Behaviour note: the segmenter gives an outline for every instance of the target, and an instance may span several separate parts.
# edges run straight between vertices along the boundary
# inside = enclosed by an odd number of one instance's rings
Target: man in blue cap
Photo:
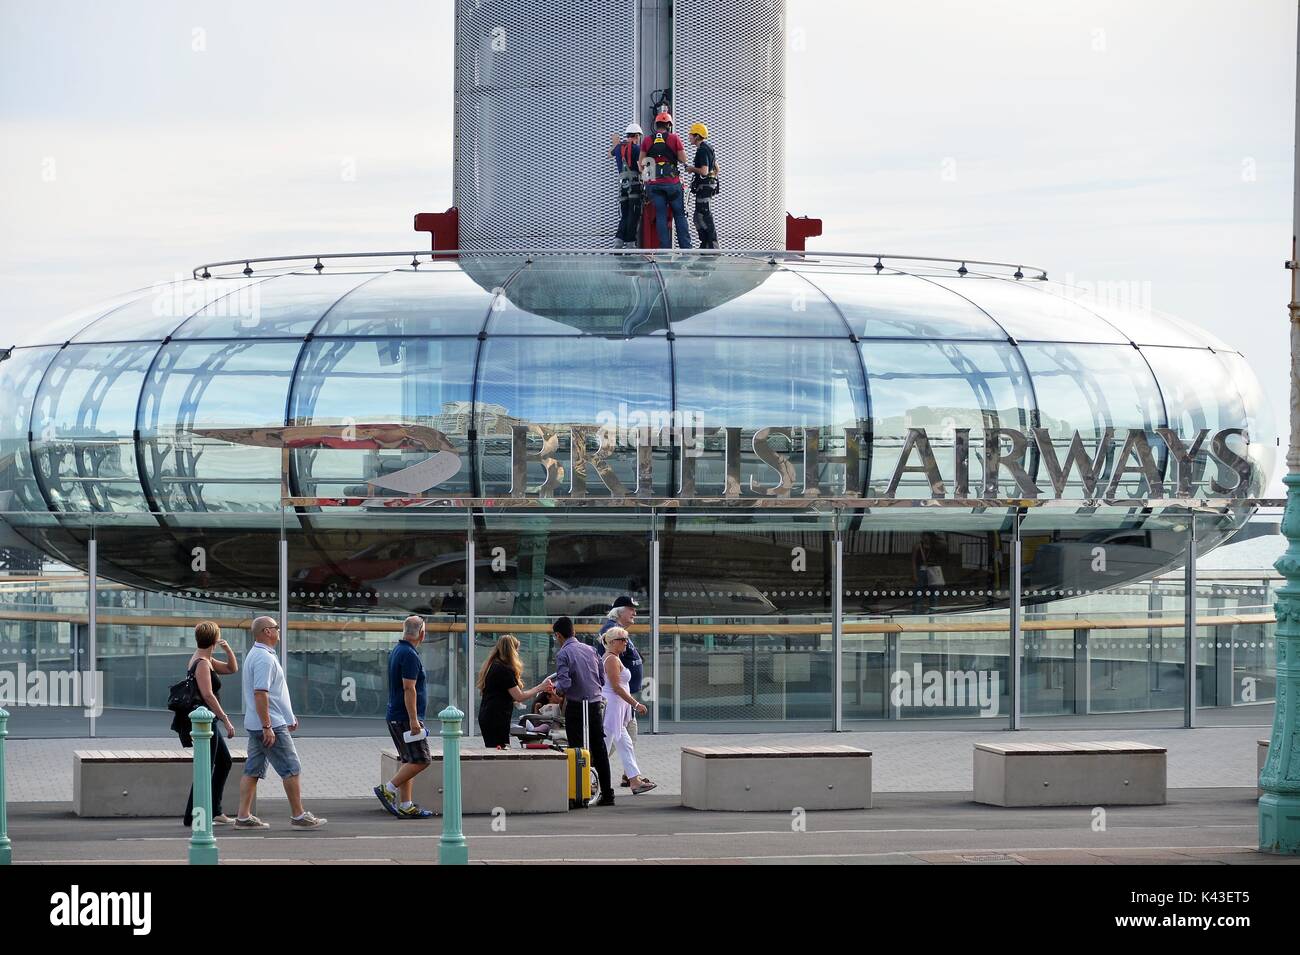
[[[610,628],[619,627],[629,631],[626,649],[620,656],[620,660],[629,672],[629,684],[628,691],[634,696],[641,691],[643,679],[643,661],[630,636],[630,628],[635,620],[638,604],[631,596],[625,594],[616,598],[611,609],[602,623],[597,636],[597,651],[603,653],[603,636]],[[631,719],[627,727],[629,735],[634,743],[637,736],[637,723],[634,709]],[[625,774],[620,781],[620,787],[630,787],[630,782]]]

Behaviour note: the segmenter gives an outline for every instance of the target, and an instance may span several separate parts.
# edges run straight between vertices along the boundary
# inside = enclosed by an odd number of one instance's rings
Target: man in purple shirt
[[[587,747],[601,787],[601,796],[596,805],[613,805],[614,801],[608,752],[606,747],[600,704],[604,682],[603,668],[594,648],[574,638],[574,627],[570,617],[562,616],[555,621],[552,632],[557,642],[555,689],[565,698],[565,724],[570,747],[583,748],[583,722],[585,713],[588,729]]]

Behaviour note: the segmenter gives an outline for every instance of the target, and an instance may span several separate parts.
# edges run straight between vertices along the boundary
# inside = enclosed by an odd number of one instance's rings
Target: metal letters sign
[[[892,500],[909,476],[922,476],[933,500],[982,498],[1059,499],[1067,497],[1093,499],[1128,497],[1188,499],[1196,495],[1244,500],[1256,482],[1247,428],[1201,429],[1188,439],[1169,428],[1117,430],[1108,427],[1098,436],[1072,432],[1067,445],[1044,429],[992,428],[975,437],[968,428],[954,428],[943,435],[945,470],[925,428],[908,428],[884,487],[862,488],[863,430],[844,428],[842,450],[834,454],[824,446],[824,428],[775,426],[747,432],[739,427],[701,428],[676,449],[677,499],[866,498]],[[511,424],[508,434],[488,435],[487,440],[508,438],[511,452],[511,499],[655,498],[654,452],[669,447],[651,427],[635,429],[630,450],[600,427]],[[326,448],[437,454],[437,467],[415,463],[370,485],[375,498],[395,487],[414,497],[437,495],[437,484],[462,470],[462,454],[454,439],[426,425],[360,424],[344,427],[322,426],[251,429],[195,429],[199,437],[283,449],[284,498],[292,499],[287,484],[289,456],[295,448]],[[635,455],[632,485],[615,473],[614,461]],[[701,462],[712,457],[710,473],[722,475],[706,488],[700,485]],[[749,478],[743,481],[742,464],[747,453]],[[435,484],[420,488],[423,474]],[[559,451],[567,432],[568,451]]]

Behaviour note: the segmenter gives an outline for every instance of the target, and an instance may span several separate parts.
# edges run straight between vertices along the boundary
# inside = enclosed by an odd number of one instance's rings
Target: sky
[[[1261,380],[1280,433],[1288,417],[1288,259],[1291,246],[1297,6],[1289,0],[977,0],[787,1],[787,203],[792,213],[823,217],[826,231],[809,248],[1025,262],[1082,287],[1103,288],[1204,327],[1243,352]],[[202,261],[306,252],[420,248],[428,236],[411,232],[412,214],[451,205],[452,89],[452,0],[288,0],[211,3],[177,0],[0,0],[0,338],[122,292],[180,276]]]

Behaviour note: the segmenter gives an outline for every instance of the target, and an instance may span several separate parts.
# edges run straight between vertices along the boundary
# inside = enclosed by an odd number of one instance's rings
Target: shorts
[[[410,729],[409,720],[389,720],[387,725],[401,763],[427,764],[432,762],[432,758],[427,737],[416,742],[407,742],[402,735]]]
[[[261,731],[249,731],[247,755],[242,775],[265,779],[267,761],[282,779],[301,775],[301,766],[293,739],[286,725],[272,728],[275,735],[275,743],[271,748],[264,747]]]

